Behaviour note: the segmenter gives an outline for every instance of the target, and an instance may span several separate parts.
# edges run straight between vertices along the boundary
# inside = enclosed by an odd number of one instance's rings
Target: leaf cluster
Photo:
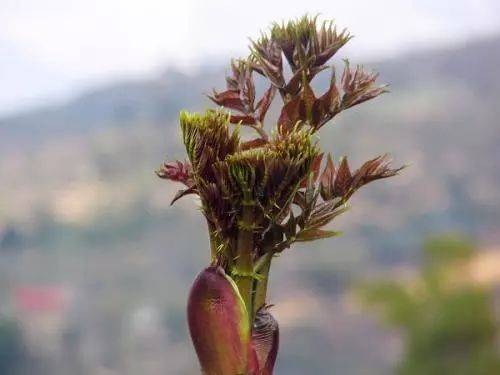
[[[354,192],[372,181],[397,175],[401,168],[392,169],[385,155],[370,160],[352,172],[346,158],[342,158],[336,165],[329,155],[322,169],[323,155],[318,146],[315,133],[342,111],[376,97],[386,91],[385,86],[376,85],[376,74],[366,72],[359,66],[353,69],[347,60],[339,83],[334,68],[326,64],[352,37],[346,30],[338,31],[332,22],[319,23],[317,17],[305,17],[285,23],[273,24],[269,32],[251,43],[249,56],[245,59],[232,60],[231,73],[226,80],[226,91],[214,91],[208,98],[223,108],[200,114],[181,113],[180,120],[182,135],[188,158],[186,162],[165,163],[157,173],[160,177],[183,183],[186,187],[177,194],[173,201],[187,194],[197,194],[200,198],[203,212],[207,220],[216,254],[215,259],[219,264],[230,265],[238,256],[236,242],[241,231],[251,232],[251,251],[255,262],[264,255],[281,252],[296,241],[307,241],[335,236],[338,232],[323,229],[333,219],[345,211],[347,202]],[[279,118],[271,133],[265,129],[265,118],[277,92],[281,98],[282,104]],[[310,83],[317,74],[326,69],[332,69],[330,84],[326,93],[315,95]],[[256,74],[267,80],[267,87],[261,97],[257,97],[255,81]],[[256,131],[256,138],[243,140],[239,131],[244,125]]]

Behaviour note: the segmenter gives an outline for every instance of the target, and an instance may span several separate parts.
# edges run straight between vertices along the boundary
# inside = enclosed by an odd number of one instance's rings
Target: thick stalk
[[[214,233],[215,232],[215,228],[212,223],[208,220],[207,220],[209,235],[210,244],[211,254],[211,262],[214,262],[216,258],[217,254],[217,246]]]
[[[240,223],[237,241],[237,251],[235,279],[240,293],[242,297],[250,317],[252,316],[252,302],[253,276],[253,206],[245,206],[243,209]]]
[[[255,281],[254,290],[253,313],[253,317],[259,309],[264,306],[266,302],[267,292],[269,277],[269,272],[273,255],[272,251],[267,253],[261,257],[255,266],[255,271],[258,273],[259,279]]]

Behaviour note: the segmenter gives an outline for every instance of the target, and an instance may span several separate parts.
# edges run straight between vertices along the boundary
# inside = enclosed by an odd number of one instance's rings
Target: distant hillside
[[[50,138],[62,136],[89,133],[112,126],[117,126],[121,127],[139,122],[162,123],[173,118],[181,108],[189,107],[195,103],[199,104],[202,97],[201,93],[207,88],[206,84],[214,85],[223,79],[220,73],[221,69],[206,68],[199,75],[191,76],[175,71],[167,71],[158,79],[147,81],[126,81],[95,89],[65,103],[43,109],[28,112],[6,118],[0,120],[0,144],[4,142],[10,145],[18,142],[22,144],[42,141]]]
[[[500,90],[500,76],[498,75],[500,59],[500,36],[485,39],[469,41],[452,48],[429,51],[418,51],[398,59],[383,61],[376,65],[382,76],[388,80],[394,87],[403,88],[416,81],[422,83],[433,81],[437,83],[448,82],[462,82],[479,95],[486,96],[498,94]]]
[[[0,144],[35,142],[56,136],[86,133],[111,126],[124,126],[140,122],[162,124],[175,118],[181,108],[198,109],[207,103],[202,94],[210,91],[212,87],[221,87],[226,66],[203,67],[198,73],[190,75],[173,70],[169,70],[156,79],[119,82],[115,84],[95,89],[63,104],[0,119]],[[500,92],[500,76],[498,72],[500,64],[500,37],[467,43],[449,50],[421,51],[395,59],[377,62],[367,65],[377,69],[381,74],[381,80],[390,83],[395,93],[410,89],[416,84],[420,86],[456,83],[464,84],[475,93],[487,100]]]
[[[500,147],[499,117],[500,112],[500,37],[468,43],[451,49],[416,52],[396,59],[368,64],[381,72],[381,81],[391,83],[391,93],[364,106],[348,111],[321,133],[321,142],[336,155],[349,154],[355,166],[365,159],[384,152],[391,152],[397,163],[411,164],[402,176],[390,182],[384,182],[357,197],[352,211],[341,222],[341,226],[352,228],[345,240],[348,247],[356,246],[379,259],[394,260],[419,248],[418,243],[424,233],[457,230],[480,236],[488,236],[495,231],[500,220]],[[209,104],[202,94],[223,86],[225,66],[202,68],[197,74],[189,75],[169,70],[156,80],[123,82],[91,91],[65,104],[0,120],[0,180],[11,183],[0,187],[0,195],[9,196],[0,212],[0,223],[34,216],[35,210],[68,216],[72,212],[94,212],[102,203],[100,199],[115,199],[116,184],[122,186],[123,201],[117,200],[116,208],[107,208],[105,212],[118,215],[124,209],[129,210],[163,191],[151,174],[167,154],[183,157],[175,125],[179,109],[200,109]],[[76,189],[71,183],[76,180],[84,183],[74,195],[79,205],[68,208],[60,203],[68,189]],[[324,86],[326,79],[316,85]]]

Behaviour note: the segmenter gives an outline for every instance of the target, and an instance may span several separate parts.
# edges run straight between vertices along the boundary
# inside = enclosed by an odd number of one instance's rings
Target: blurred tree
[[[16,228],[12,226],[8,226],[4,231],[0,231],[0,250],[16,250],[22,247],[23,243],[23,236]]]
[[[398,373],[405,375],[489,375],[500,374],[500,358],[496,346],[496,337],[498,329],[495,319],[492,301],[493,295],[489,290],[470,282],[467,273],[467,262],[474,253],[474,246],[470,241],[456,236],[442,236],[428,240],[424,247],[424,265],[418,277],[410,283],[399,281],[387,281],[371,282],[361,288],[362,299],[368,306],[378,308],[388,323],[402,330],[405,343],[405,354],[398,368]]]
[[[21,374],[25,355],[25,350],[20,330],[17,324],[12,320],[0,318],[0,374],[7,375],[14,375]]]

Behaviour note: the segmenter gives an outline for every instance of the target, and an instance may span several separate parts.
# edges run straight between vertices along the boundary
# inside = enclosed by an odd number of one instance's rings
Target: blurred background
[[[185,303],[190,284],[210,256],[205,225],[194,201],[186,198],[174,207],[168,207],[177,187],[156,178],[154,171],[167,157],[184,159],[177,119],[180,109],[199,110],[211,105],[203,94],[223,86],[230,57],[246,56],[248,37],[256,37],[272,22],[316,12],[350,30],[356,37],[338,56],[380,71],[380,81],[391,83],[391,93],[343,114],[320,134],[322,146],[336,156],[348,154],[353,164],[388,151],[398,164],[410,164],[400,177],[376,183],[354,197],[351,210],[334,223],[344,236],[290,249],[273,264],[270,296],[283,336],[276,374],[420,374],[499,375],[498,328],[500,314],[500,4],[497,0],[412,1],[408,0],[368,1],[201,1],[0,0],[0,277],[0,374],[66,375],[159,374],[198,374],[197,364],[185,323]]]

